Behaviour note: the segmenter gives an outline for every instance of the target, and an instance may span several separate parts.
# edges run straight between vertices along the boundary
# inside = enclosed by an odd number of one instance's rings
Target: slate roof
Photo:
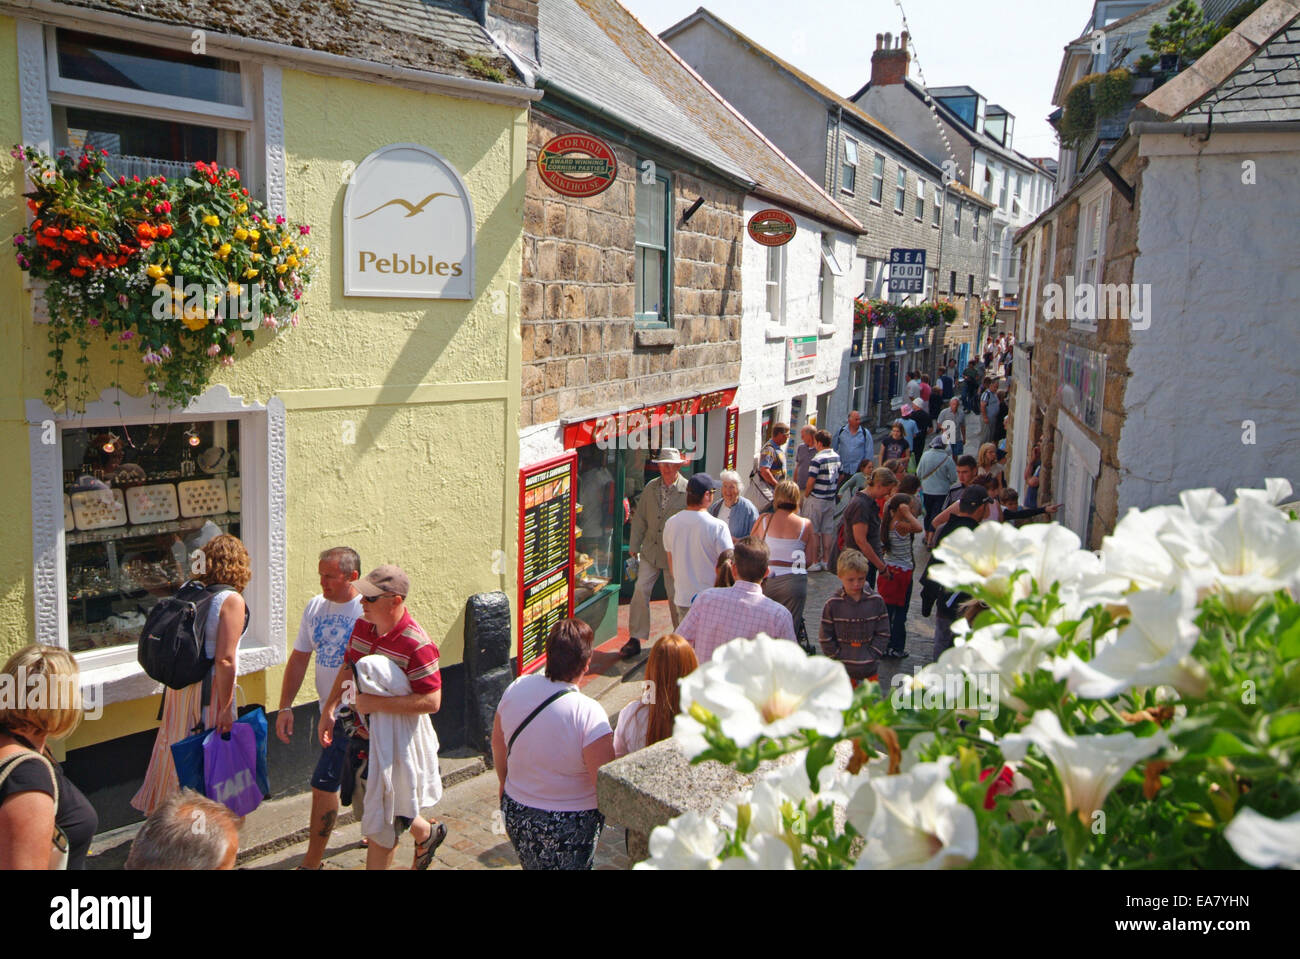
[[[640,129],[668,141],[680,152],[702,159],[754,185],[752,190],[848,232],[863,233],[864,227],[825,193],[616,0],[541,0],[539,15],[540,70],[545,86],[573,93]]]
[[[959,134],[976,148],[981,149],[1005,161],[1032,172],[1033,162],[1013,148],[1005,147],[986,134],[975,130],[953,111],[932,94],[932,100],[938,112]],[[907,89],[924,103],[927,90],[914,80],[908,78],[904,81]],[[854,96],[859,97],[869,89],[870,82],[861,88]]]
[[[466,79],[495,80],[488,72],[494,69],[504,74],[504,85],[525,86],[524,82],[474,17],[466,0],[238,0],[232,3],[213,0],[57,0],[64,7],[103,11],[145,20],[182,24],[226,34]]]
[[[1171,119],[1184,124],[1204,124],[1213,108],[1214,125],[1238,123],[1300,120],[1300,0],[1269,0],[1187,69],[1142,100],[1133,118]]]
[[[939,169],[879,120],[866,112],[861,106],[835,93],[815,79],[760,45],[708,10],[702,7],[663,31],[660,36],[666,41],[678,32],[697,20],[704,19],[750,48],[753,52],[792,76],[831,106],[842,108],[847,118],[854,121],[893,148],[908,157],[911,162],[922,164],[932,169],[932,176]]]

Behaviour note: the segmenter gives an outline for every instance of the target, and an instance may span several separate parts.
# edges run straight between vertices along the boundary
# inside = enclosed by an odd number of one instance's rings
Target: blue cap
[[[701,495],[705,492],[720,488],[720,482],[716,480],[708,474],[703,472],[693,474],[688,481],[688,494],[695,496]]]

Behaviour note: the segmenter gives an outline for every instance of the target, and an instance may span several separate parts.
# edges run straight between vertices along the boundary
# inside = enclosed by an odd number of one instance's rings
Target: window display
[[[188,423],[119,425],[110,428],[68,429],[62,432],[65,550],[69,649],[74,652],[135,644],[150,609],[197,572],[196,551],[219,533],[240,534],[241,497],[238,420],[222,420]]]

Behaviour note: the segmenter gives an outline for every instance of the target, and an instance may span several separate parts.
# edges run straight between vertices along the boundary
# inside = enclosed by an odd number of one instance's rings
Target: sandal
[[[430,834],[423,843],[415,843],[415,854],[412,869],[418,871],[423,871],[428,869],[439,845],[445,840],[447,833],[447,828],[442,822],[431,824]]]

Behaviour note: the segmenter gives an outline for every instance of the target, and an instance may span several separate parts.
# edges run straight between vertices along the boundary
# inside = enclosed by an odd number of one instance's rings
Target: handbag
[[[209,798],[222,803],[238,816],[244,816],[256,809],[262,802],[262,793],[256,781],[257,759],[256,733],[249,723],[235,723],[229,734],[221,734],[214,730],[205,735],[202,746],[204,761],[205,793]]]
[[[13,770],[24,761],[33,757],[41,761],[50,773],[54,788],[53,795],[56,817],[59,804],[59,777],[50,760],[41,753],[34,750],[28,750],[11,757],[0,768],[0,784],[1,786]],[[66,870],[69,857],[69,844],[66,834],[56,823],[51,841],[51,850],[50,869],[55,870]]]
[[[203,742],[212,729],[208,728],[172,744],[171,749],[180,788],[189,788],[206,796],[205,782]],[[256,751],[256,781],[264,799],[271,798],[267,760],[268,723],[264,708],[260,703],[241,707],[235,723],[250,725],[254,731]]]
[[[890,575],[882,575],[877,578],[876,590],[887,605],[892,606],[902,606],[906,598],[908,589],[912,580],[913,570],[890,565],[886,567],[886,572]]]

